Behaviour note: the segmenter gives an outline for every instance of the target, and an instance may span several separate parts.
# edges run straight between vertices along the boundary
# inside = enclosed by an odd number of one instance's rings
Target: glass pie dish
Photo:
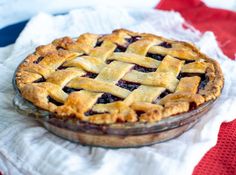
[[[15,96],[13,100],[13,104],[18,112],[33,118],[40,122],[45,128],[56,135],[66,139],[74,142],[78,142],[83,145],[96,146],[106,147],[113,148],[121,148],[138,147],[150,145],[168,140],[176,137],[180,135],[189,129],[196,124],[205,113],[211,108],[215,101],[216,100],[212,100],[207,102],[195,109],[188,112],[176,115],[166,118],[154,123],[144,123],[106,124],[100,125],[83,122],[77,120],[69,119],[60,119],[55,117],[49,112],[36,107],[28,101],[23,98],[20,93],[16,85],[15,75],[13,79],[13,84],[15,92]]]
[[[57,39],[46,45],[38,46],[33,53],[29,54],[17,68],[13,80],[13,85],[16,92],[14,103],[18,111],[33,117],[52,133],[72,141],[87,145],[117,148],[128,147],[136,147],[148,145],[174,138],[190,128],[206,113],[221,94],[224,83],[224,77],[219,64],[215,60],[208,57],[192,44],[181,41],[172,40],[151,34],[134,32],[124,29],[118,29],[109,34],[98,34],[84,33],[76,38],[66,37]]]

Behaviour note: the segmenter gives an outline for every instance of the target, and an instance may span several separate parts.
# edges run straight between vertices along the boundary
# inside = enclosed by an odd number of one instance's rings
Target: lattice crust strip
[[[109,35],[84,34],[80,36],[75,40],[68,37],[58,39],[47,45],[38,47],[34,54],[29,55],[19,67],[16,76],[17,85],[23,97],[39,107],[52,112],[58,117],[75,117],[81,120],[99,124],[107,124],[119,122],[155,122],[164,118],[196,108],[206,101],[217,98],[223,86],[223,75],[217,63],[203,55],[193,46],[184,42],[173,41],[149,34],[136,33],[122,29],[114,31]]]

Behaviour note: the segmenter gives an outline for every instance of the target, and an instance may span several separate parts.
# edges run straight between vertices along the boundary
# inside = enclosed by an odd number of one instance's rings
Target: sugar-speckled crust
[[[118,29],[107,35],[99,35],[87,33],[80,36],[76,39],[68,37],[58,39],[47,45],[37,47],[35,52],[26,57],[24,61],[18,68],[16,74],[16,84],[22,96],[29,101],[38,107],[51,112],[56,116],[65,118],[74,116],[80,120],[98,124],[111,124],[119,122],[156,122],[162,119],[173,115],[190,111],[193,106],[196,108],[206,102],[215,99],[220,96],[224,81],[223,75],[219,64],[214,60],[199,51],[194,45],[185,42],[166,39],[162,37],[144,33],[137,33],[122,29]],[[200,80],[199,76],[182,77],[179,81],[176,76],[181,73],[196,73],[207,76],[209,80],[204,88],[198,90]],[[109,93],[123,99],[121,100],[106,104],[97,104],[96,101],[104,93]],[[122,88],[116,85],[120,79],[141,84],[138,88],[132,91]],[[138,65],[148,68],[157,68],[155,72],[144,73],[132,69],[134,65]],[[147,53],[157,54],[165,56],[163,60],[159,61],[147,56]],[[64,86],[76,89],[83,89],[69,94],[63,91]],[[95,79],[83,77],[88,72],[99,74]],[[162,98],[157,98],[167,89],[171,93]],[[122,48],[127,48],[125,52],[114,52],[118,46]],[[164,42],[170,44],[172,47],[162,47],[160,44]],[[88,110],[93,110],[97,114],[85,115]],[[49,97],[58,103],[53,103],[48,97]],[[106,62],[112,60],[110,64]],[[186,61],[191,63],[185,64]]]

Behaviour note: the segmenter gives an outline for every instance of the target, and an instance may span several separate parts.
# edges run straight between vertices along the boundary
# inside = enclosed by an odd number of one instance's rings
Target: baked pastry
[[[196,47],[191,44],[185,42],[170,40],[162,37],[144,33],[138,33],[122,29],[112,31],[113,34],[101,35],[86,33],[81,35],[77,38],[66,37],[58,39],[47,45],[39,46],[34,53],[30,55],[21,63],[16,72],[16,84],[22,96],[36,106],[47,111],[50,111],[53,117],[62,119],[73,118],[79,121],[88,123],[99,124],[132,123],[142,123],[157,122],[165,118],[178,114],[185,113],[197,108],[207,102],[215,99],[220,96],[223,87],[224,79],[219,64],[214,60],[201,53]]]

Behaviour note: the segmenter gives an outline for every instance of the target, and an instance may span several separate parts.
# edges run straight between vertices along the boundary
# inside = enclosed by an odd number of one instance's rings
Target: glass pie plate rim
[[[17,67],[13,76],[12,82],[15,93],[13,100],[13,104],[17,111],[33,117],[41,122],[46,122],[61,128],[69,130],[75,132],[83,132],[91,134],[105,134],[121,136],[128,135],[140,135],[161,132],[173,129],[188,124],[190,124],[197,120],[209,110],[215,102],[217,100],[211,100],[206,102],[199,106],[195,109],[168,117],[164,118],[159,121],[152,123],[143,123],[139,122],[129,123],[99,124],[95,124],[76,120],[69,119],[65,121],[61,119],[54,117],[50,116],[52,113],[35,106],[33,104],[22,97],[18,88],[16,84],[16,74],[18,67],[22,64],[23,60]],[[198,118],[194,117],[203,112]]]

